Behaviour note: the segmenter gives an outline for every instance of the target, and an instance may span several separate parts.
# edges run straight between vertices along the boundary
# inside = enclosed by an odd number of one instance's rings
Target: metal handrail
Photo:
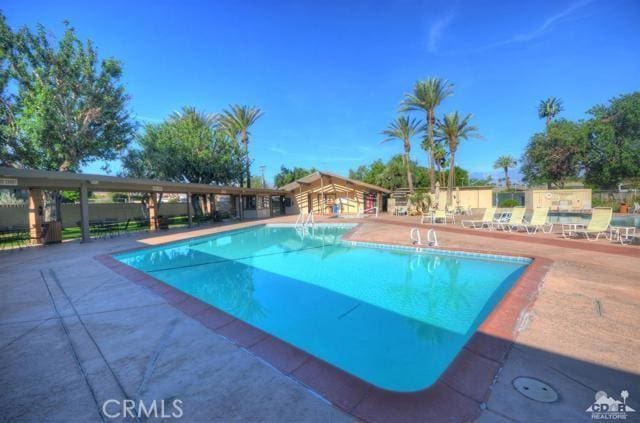
[[[360,216],[366,215],[367,213],[367,212],[375,210],[375,215],[376,219],[379,215],[378,208],[379,207],[375,206],[368,209],[366,209],[359,213]]]

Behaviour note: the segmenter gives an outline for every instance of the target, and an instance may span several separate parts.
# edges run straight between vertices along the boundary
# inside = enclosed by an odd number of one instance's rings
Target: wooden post
[[[320,207],[321,208],[320,213],[321,215],[325,214],[326,202],[325,191],[324,193],[323,177],[321,173],[320,175],[321,188],[322,196],[322,203]]]
[[[151,192],[149,202],[148,208],[149,214],[149,224],[150,230],[154,231],[158,229],[157,223],[157,195],[155,192]]]
[[[42,244],[41,234],[42,235],[43,211],[43,200],[42,191],[39,189],[29,188],[29,197],[28,220],[31,242],[33,245]]]
[[[215,194],[210,194],[210,214],[213,216],[215,214],[216,210],[216,198]]]
[[[243,220],[244,216],[244,211],[243,196],[244,195],[240,194],[239,199],[239,219],[242,220]]]
[[[205,194],[205,214],[207,215],[211,215],[211,209],[210,194]]]
[[[193,214],[192,205],[192,198],[191,193],[187,193],[187,209],[188,223],[188,227],[192,227]]]
[[[80,188],[80,200],[81,222],[82,243],[91,241],[90,235],[89,220],[89,214],[88,193],[87,186],[83,183]]]

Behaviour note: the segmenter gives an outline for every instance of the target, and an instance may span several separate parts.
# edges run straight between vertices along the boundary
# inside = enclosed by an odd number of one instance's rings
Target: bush
[[[519,200],[513,199],[506,199],[499,203],[499,207],[504,208],[518,207],[522,205],[521,204]]]

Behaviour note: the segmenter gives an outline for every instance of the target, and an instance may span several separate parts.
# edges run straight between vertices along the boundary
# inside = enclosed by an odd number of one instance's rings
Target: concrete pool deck
[[[3,389],[0,396],[3,420],[67,420],[100,421],[99,406],[109,398],[181,399],[187,420],[308,421],[349,420],[353,418],[248,350],[209,330],[197,320],[170,305],[170,301],[105,268],[95,257],[117,251],[255,224],[248,222],[236,225],[147,234],[97,241],[86,244],[73,243],[0,253],[2,296],[0,300],[0,381],[13,389]],[[586,410],[598,389],[618,398],[623,388],[631,392],[627,403],[638,410],[640,379],[640,248],[628,247],[609,253],[531,242],[441,230],[438,236],[443,247],[540,256],[554,261],[521,332],[501,363],[485,356],[486,364],[500,372],[483,400],[469,398],[469,405],[476,408],[478,420],[495,421],[591,420]],[[407,219],[396,222],[391,219],[366,219],[350,236],[361,241],[408,243]],[[551,404],[537,403],[518,394],[510,385],[515,376],[533,376],[544,380],[560,392],[560,400]],[[367,400],[380,406],[373,413],[357,416],[371,421],[418,420],[420,415],[408,413],[407,406],[398,408],[375,397]],[[462,372],[458,382],[473,387],[475,374]],[[343,391],[331,388],[338,398],[349,389],[342,384]],[[295,216],[267,221],[294,221]],[[439,400],[446,406],[451,401],[445,396]],[[639,255],[619,253],[629,250]]]

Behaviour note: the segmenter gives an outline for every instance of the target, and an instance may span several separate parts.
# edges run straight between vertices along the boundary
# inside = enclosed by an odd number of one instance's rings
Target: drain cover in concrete
[[[516,390],[527,398],[540,402],[549,403],[555,402],[558,398],[557,392],[548,384],[537,379],[526,377],[517,377],[511,382]]]

